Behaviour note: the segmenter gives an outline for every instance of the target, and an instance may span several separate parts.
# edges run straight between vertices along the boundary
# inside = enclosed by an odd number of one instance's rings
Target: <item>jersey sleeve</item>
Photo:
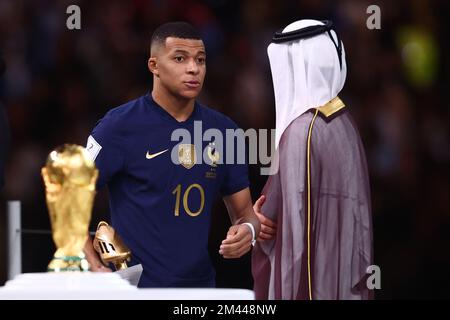
[[[94,161],[99,172],[99,177],[97,181],[97,190],[101,189],[105,184],[109,183],[114,176],[124,168],[125,158],[124,145],[121,141],[120,133],[118,131],[118,126],[115,120],[110,116],[107,115],[99,121],[88,138],[86,148]]]
[[[227,196],[233,194],[242,190],[249,187],[248,171],[248,167],[246,158],[245,145],[238,145],[238,141],[245,141],[244,139],[242,130],[236,131],[239,136],[233,143],[234,149],[234,160],[232,164],[227,164],[225,161],[225,174],[220,190],[221,196]],[[239,129],[237,125],[230,120],[231,124],[229,125],[229,129],[235,130]],[[244,156],[241,157],[237,156],[240,154]],[[224,144],[226,147],[227,143]]]

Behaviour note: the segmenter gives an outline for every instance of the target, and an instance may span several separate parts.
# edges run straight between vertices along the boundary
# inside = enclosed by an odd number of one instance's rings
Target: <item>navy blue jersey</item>
[[[95,160],[99,173],[97,190],[107,184],[109,193],[112,225],[132,251],[133,263],[142,263],[144,270],[138,286],[143,287],[209,287],[214,286],[215,273],[208,254],[208,240],[212,205],[217,195],[226,196],[244,189],[249,185],[247,168],[246,164],[220,164],[219,158],[224,162],[225,156],[214,149],[208,150],[208,141],[194,141],[194,124],[198,125],[200,120],[203,132],[210,128],[218,129],[225,134],[225,129],[237,129],[236,124],[227,117],[196,102],[192,113],[186,121],[179,122],[161,107],[148,94],[109,111],[97,124],[88,140],[87,148]],[[175,129],[187,129],[191,134],[192,140],[190,144],[170,140]],[[212,161],[203,161],[203,154],[205,154]],[[172,160],[173,153],[177,161]]]

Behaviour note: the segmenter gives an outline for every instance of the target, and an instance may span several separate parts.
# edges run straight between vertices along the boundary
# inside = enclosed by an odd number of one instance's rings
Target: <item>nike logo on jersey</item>
[[[161,151],[157,153],[151,154],[147,151],[146,155],[146,159],[152,159],[166,152],[167,151],[169,150],[167,149],[162,151]]]

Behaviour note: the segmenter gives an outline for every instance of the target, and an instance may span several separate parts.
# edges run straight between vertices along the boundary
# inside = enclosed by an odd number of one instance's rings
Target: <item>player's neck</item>
[[[151,94],[152,94],[153,100],[179,122],[186,121],[192,113],[194,109],[195,99],[191,99],[179,98],[169,94],[165,94],[158,90],[153,90]]]

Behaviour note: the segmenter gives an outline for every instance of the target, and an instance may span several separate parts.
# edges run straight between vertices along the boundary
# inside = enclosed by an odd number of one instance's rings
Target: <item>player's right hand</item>
[[[270,240],[274,238],[276,234],[276,230],[277,226],[275,222],[269,219],[261,212],[261,208],[264,203],[266,199],[265,195],[261,195],[261,196],[255,203],[253,207],[255,213],[259,220],[261,224],[260,232],[257,238],[258,241]]]
[[[108,267],[107,267],[101,263],[99,264],[91,264],[89,270],[92,272],[112,272],[112,270]]]

